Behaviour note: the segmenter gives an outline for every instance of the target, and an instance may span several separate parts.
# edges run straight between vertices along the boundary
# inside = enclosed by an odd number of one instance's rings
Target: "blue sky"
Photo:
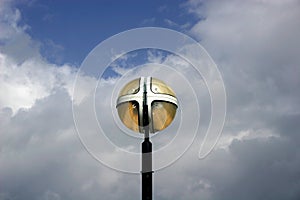
[[[157,26],[168,27],[176,30],[185,31],[196,21],[196,16],[188,12],[187,3],[181,0],[171,1],[142,1],[132,0],[130,1],[90,1],[86,2],[82,1],[33,1],[33,3],[24,2],[16,5],[22,12],[22,19],[20,23],[25,24],[29,26],[28,33],[36,40],[41,41],[42,45],[42,54],[52,62],[65,63],[80,64],[88,53],[100,42],[115,34],[129,29],[148,26]]]
[[[300,95],[299,91],[300,57],[300,4],[298,0],[256,0],[242,1],[238,0],[140,1],[76,1],[0,0],[0,186],[0,200],[13,200],[110,199],[140,199],[140,174],[123,173],[105,166],[93,158],[86,150],[78,138],[78,128],[89,136],[99,136],[99,127],[94,124],[96,114],[105,133],[110,134],[110,140],[131,153],[122,156],[118,148],[107,150],[105,140],[91,140],[95,148],[108,163],[130,169],[139,169],[140,160],[130,160],[128,156],[139,150],[140,141],[131,141],[122,127],[116,113],[115,102],[119,89],[129,80],[147,74],[162,79],[172,87],[180,100],[180,105],[175,120],[166,130],[165,134],[158,134],[153,138],[154,148],[166,150],[154,158],[156,163],[167,163],[192,139],[192,144],[180,158],[167,167],[154,172],[154,199],[159,200],[183,199],[188,200],[230,200],[234,199],[249,200],[300,200],[300,136]],[[171,53],[161,52],[153,49],[127,53],[110,65],[106,79],[99,80],[90,74],[81,73],[81,63],[94,47],[107,38],[126,30],[146,26],[168,28],[184,33],[198,41],[205,48],[199,55],[192,45],[183,45],[181,50],[186,57],[199,62],[212,80],[214,91],[220,91],[223,82],[226,89],[226,102],[214,97],[227,105],[226,116],[222,134],[213,150],[203,159],[199,159],[199,149],[202,144],[210,146],[216,141],[211,137],[204,141],[204,136],[209,127],[212,111],[223,110],[211,103],[211,96],[202,76],[185,60]],[[210,55],[224,80],[214,79],[214,65],[209,64],[205,51]],[[176,147],[171,152],[165,149],[173,138],[181,138],[174,143]],[[140,64],[149,64],[133,70],[129,69]],[[116,54],[109,58],[113,60],[120,52],[107,51]],[[132,41],[124,41],[123,46],[130,46]],[[96,70],[106,66],[95,65]],[[74,121],[75,113],[80,121]],[[74,91],[74,82],[78,83]],[[211,125],[212,131],[217,126]]]

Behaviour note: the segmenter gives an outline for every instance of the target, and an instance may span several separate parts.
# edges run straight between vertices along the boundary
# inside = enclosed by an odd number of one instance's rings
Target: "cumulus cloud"
[[[36,100],[44,98],[48,96],[58,88],[65,88],[71,96],[72,90],[72,80],[74,76],[74,71],[71,67],[66,65],[57,67],[51,64],[47,63],[42,60],[38,59],[28,59],[21,64],[17,64],[15,60],[10,57],[11,56],[4,54],[0,54],[0,75],[1,77],[0,82],[0,86],[1,92],[6,95],[1,95],[0,100],[0,108],[8,107],[12,109],[15,114],[19,109],[29,109],[35,104]]]
[[[66,65],[58,66],[46,62],[39,53],[39,42],[33,40],[26,32],[29,26],[19,24],[21,17],[21,12],[10,5],[13,3],[9,1],[1,1],[0,18],[0,27],[1,31],[0,40],[0,87],[2,94],[0,97],[0,109],[6,107],[11,108],[15,114],[20,109],[28,109],[34,105],[35,101],[49,96],[56,88],[65,88],[71,96],[71,90],[72,80],[74,76],[74,71],[71,66]]]
[[[300,83],[299,74],[300,30],[299,18],[300,6],[298,1],[189,1],[186,7],[200,20],[188,32],[201,42],[217,63],[224,79],[228,100],[228,113],[222,137],[217,147],[209,156],[202,160],[196,159],[203,137],[198,137],[186,154],[171,166],[154,174],[154,195],[156,199],[283,199],[299,199],[300,175],[299,124],[300,116],[298,87]],[[33,40],[25,31],[30,27],[18,25],[22,13],[6,1],[0,1],[0,8],[0,135],[0,174],[1,180],[0,199],[100,199],[137,199],[140,194],[140,175],[123,174],[102,166],[86,152],[76,135],[72,113],[72,92],[77,70],[73,66],[65,65],[59,66],[48,62],[40,55],[39,42]],[[183,69],[182,73],[201,88],[202,94],[196,94],[201,101],[201,111],[208,114],[203,120],[208,123],[210,102],[202,78],[188,69],[188,63],[173,55],[154,54],[150,51],[147,55],[148,61]],[[81,74],[77,77],[81,87],[78,90],[78,99],[73,99],[76,105],[89,100],[86,93],[97,80]],[[147,74],[155,74],[162,77],[175,88],[180,88],[180,83],[154,68],[148,67],[139,69]],[[111,97],[106,95],[102,103],[96,104],[99,117],[110,111]],[[99,83],[107,90],[111,90],[117,79],[110,78]],[[125,75],[129,70],[115,64],[112,69],[116,75]],[[103,122],[112,132],[120,130],[107,118]],[[82,117],[89,131],[88,109]],[[127,163],[122,158],[116,157],[112,153],[106,152],[108,157]],[[121,62],[126,61],[131,57],[125,56]],[[185,95],[184,90],[179,90],[181,96]],[[194,108],[186,108],[192,112]]]
[[[300,98],[297,88],[300,82],[296,74],[299,74],[299,58],[296,53],[300,51],[299,40],[298,36],[300,32],[299,20],[300,6],[298,1],[249,1],[245,2],[237,1],[190,1],[190,11],[201,19],[190,31],[193,36],[198,38],[216,62],[223,76],[227,92],[228,102],[227,118],[223,133],[217,149],[206,159],[197,163],[192,161],[192,157],[184,157],[181,163],[185,179],[195,183],[201,180],[211,186],[204,189],[199,183],[194,192],[207,199],[299,199],[299,182],[297,178],[300,152],[299,151],[298,123],[300,110],[298,102]],[[167,190],[162,196],[168,194],[170,198],[188,195],[180,190],[174,192]],[[186,190],[190,189],[186,186]]]
[[[298,64],[300,60],[296,55],[299,51],[300,43],[298,36],[300,32],[299,23],[299,5],[298,1],[277,2],[269,1],[253,1],[249,2],[229,1],[220,2],[212,1],[193,9],[198,15],[206,17],[196,24],[191,31],[194,35],[200,39],[202,44],[206,47],[219,66],[224,78],[229,100],[228,108],[229,110],[227,123],[233,124],[228,127],[238,127],[240,122],[242,127],[247,127],[246,123],[253,128],[257,128],[272,127],[268,121],[283,115],[287,116],[299,114],[299,106],[297,102],[299,99],[299,93],[295,92],[300,80],[297,75],[300,69]]]
[[[128,193],[131,199],[139,193],[130,185],[139,185],[138,177],[131,177],[124,188],[116,182],[124,182],[127,176],[105,168],[97,162],[86,152],[76,134],[72,113],[72,103],[71,99],[73,84],[77,71],[75,67],[67,65],[60,66],[47,62],[39,53],[39,42],[34,41],[26,32],[26,28],[20,27],[18,23],[21,17],[20,11],[14,8],[9,1],[1,1],[0,13],[1,17],[0,25],[1,29],[0,74],[0,131],[1,139],[0,143],[1,155],[0,174],[1,180],[0,199],[63,199],[67,198],[74,199],[96,199],[100,196],[105,199],[120,199],[123,193]],[[89,87],[93,80],[86,77],[78,78],[82,87],[78,88],[79,93]],[[75,99],[75,103],[86,97],[79,95],[80,99]],[[112,192],[119,189],[118,193]]]

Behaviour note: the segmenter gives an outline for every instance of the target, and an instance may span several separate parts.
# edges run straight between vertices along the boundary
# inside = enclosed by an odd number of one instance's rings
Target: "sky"
[[[155,173],[153,195],[155,200],[184,199],[226,200],[233,199],[250,200],[254,199],[295,200],[300,198],[300,105],[300,95],[298,87],[300,83],[300,38],[300,2],[296,0],[206,1],[195,0],[185,1],[62,1],[0,0],[0,195],[0,200],[39,199],[46,200],[75,199],[140,199],[139,151],[140,139],[120,125],[114,107],[114,100],[122,86],[129,80],[144,74],[162,79],[173,88],[179,99],[180,105],[174,122],[165,131],[153,136]],[[101,48],[113,40],[123,36],[127,38],[132,32],[120,33],[127,30],[144,27],[160,27],[178,31],[192,38],[205,48],[197,51],[197,46],[185,42],[176,53],[150,48],[124,53],[117,48],[143,43],[156,36],[153,30],[145,36],[135,35],[136,40],[126,40],[101,53]],[[223,108],[216,106],[215,102],[226,104],[226,117],[220,138],[213,134],[205,138],[211,118],[216,119],[214,112],[222,114]],[[162,34],[154,44],[164,44],[171,39]],[[194,62],[202,64],[202,75],[190,65]],[[199,148],[204,145],[207,155],[199,159]],[[108,67],[99,65],[108,55],[111,62]],[[109,149],[105,137],[118,147]],[[222,85],[226,88],[226,101],[222,95]],[[213,151],[209,150],[217,139]],[[102,76],[100,70],[108,70]],[[106,134],[101,139],[99,132]],[[211,130],[218,127],[213,124]],[[87,68],[94,65],[99,67]]]
[[[187,12],[182,12],[178,15],[178,11],[186,11],[187,9],[184,2],[180,1],[147,1],[143,2],[134,0],[128,2],[120,1],[96,1],[92,0],[87,3],[82,1],[64,1],[60,2],[54,1],[34,1],[34,3],[20,3],[16,5],[22,12],[22,24],[30,24],[30,28],[28,31],[31,37],[42,42],[41,53],[51,61],[61,64],[66,62],[79,65],[89,52],[99,43],[109,37],[123,31],[134,28],[148,26],[158,26],[179,28],[179,26],[189,26],[191,22],[197,19]]]

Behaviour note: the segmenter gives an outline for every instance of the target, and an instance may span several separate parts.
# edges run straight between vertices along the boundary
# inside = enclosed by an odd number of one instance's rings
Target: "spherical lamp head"
[[[144,133],[147,127],[151,134],[162,130],[169,126],[175,117],[178,104],[176,96],[173,90],[167,85],[162,81],[158,79],[150,77],[142,77],[131,81],[124,86],[120,92],[118,97],[117,104],[117,108],[119,117],[123,124],[128,128],[136,132]]]

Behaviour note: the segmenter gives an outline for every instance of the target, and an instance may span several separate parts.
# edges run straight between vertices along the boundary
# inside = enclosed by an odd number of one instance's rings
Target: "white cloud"
[[[200,16],[204,16],[206,18],[198,22],[191,31],[195,37],[199,38],[201,42],[208,50],[219,66],[224,78],[229,100],[229,118],[232,113],[236,119],[237,115],[243,118],[251,112],[251,116],[261,114],[258,116],[265,117],[262,113],[277,113],[275,114],[299,113],[300,108],[296,102],[299,100],[299,94],[294,92],[300,83],[299,77],[296,77],[300,70],[298,63],[300,62],[299,57],[296,53],[300,51],[300,41],[298,37],[300,33],[300,23],[298,19],[300,14],[299,1],[249,1],[245,2],[237,1],[211,1],[192,9]],[[264,119],[255,117],[262,121]],[[196,1],[192,1],[193,6]]]
[[[29,59],[25,61],[21,64],[17,64],[14,60],[9,58],[10,57],[4,54],[0,54],[0,87],[2,95],[0,97],[0,109],[7,107],[11,108],[15,114],[19,109],[28,109],[32,107],[37,100],[44,98],[50,95],[55,89],[59,88],[63,88],[67,90],[71,96],[72,92],[72,86],[74,75],[75,77],[74,70],[69,66],[55,66],[38,59]]]
[[[176,27],[179,25],[173,21],[169,19],[164,19],[164,21],[168,26],[172,27]]]
[[[8,55],[18,63],[18,64],[23,62],[28,59],[33,58],[40,58],[39,50],[40,44],[39,42],[33,40],[25,31],[31,27],[24,25],[20,25],[21,13],[17,8],[12,7],[13,2],[4,0],[5,1],[1,1],[0,18],[0,30],[1,28],[0,37],[0,48],[1,46],[0,52],[4,54]]]
[[[299,74],[299,58],[297,54],[300,50],[300,41],[298,36],[300,32],[299,16],[300,6],[298,1],[232,1],[190,1],[191,9],[201,20],[192,28],[191,33],[198,38],[216,62],[224,78],[228,100],[228,109],[225,127],[218,149],[198,166],[199,172],[193,173],[207,178],[211,184],[209,199],[262,199],[267,198],[274,199],[278,198],[297,199],[299,192],[295,189],[295,185],[299,185],[298,181],[290,177],[298,173],[295,163],[299,163],[299,151],[296,147],[299,143],[295,134],[299,127],[295,121],[299,120],[300,107],[297,102],[300,98],[299,93],[295,92],[300,80],[295,74]],[[291,171],[275,163],[284,163]],[[195,167],[188,168],[193,171]]]
[[[228,1],[190,2],[191,11],[205,19],[198,22],[191,31],[208,50],[219,66],[225,82],[228,98],[228,112],[224,135],[218,148],[204,160],[196,159],[202,137],[197,138],[191,149],[173,165],[165,169],[154,173],[154,195],[157,199],[298,199],[299,195],[299,133],[299,95],[298,91],[299,81],[299,34],[299,3],[295,1]],[[123,198],[136,199],[140,194],[140,176],[123,174],[104,167],[89,156],[78,139],[74,128],[71,104],[72,84],[75,78],[76,70],[68,65],[59,66],[49,63],[42,58],[39,52],[39,43],[33,40],[26,32],[26,28],[18,25],[21,16],[20,11],[12,8],[9,3],[0,0],[0,38],[1,42],[0,65],[0,174],[1,180],[0,199],[100,199],[119,199]],[[209,113],[209,100],[201,77],[189,70],[187,63],[172,55],[164,58],[160,55],[148,54],[149,62],[156,62],[182,69],[183,73],[204,92],[196,95],[201,99],[202,112]],[[78,88],[80,96],[75,101],[75,106],[87,100],[87,93],[95,83],[95,79],[80,74],[78,80],[82,87]],[[171,75],[153,68],[139,69],[147,74],[163,77],[173,88],[180,88],[181,83],[173,79]],[[111,98],[104,96],[103,103],[98,105],[101,110],[98,115],[104,116],[110,109]],[[111,90],[116,80],[110,79],[100,83],[104,93]],[[107,117],[103,123],[112,132],[119,131]],[[104,152],[110,159],[123,161],[127,165],[133,164],[108,152]],[[121,75],[129,71],[116,66],[115,70]],[[91,119],[87,118],[87,109],[82,116],[87,126]],[[188,97],[184,90],[179,90],[181,95]],[[195,108],[189,107],[189,113]]]
[[[75,74],[75,70],[70,66],[66,65],[58,66],[46,62],[41,56],[39,52],[39,42],[33,40],[26,32],[28,25],[20,26],[21,13],[18,9],[11,7],[12,2],[8,1],[1,1],[0,18],[0,27],[1,31],[0,36],[0,87],[1,91],[0,100],[0,109],[7,107],[12,109],[15,114],[20,109],[28,109],[32,107],[37,100],[47,97],[55,90],[58,88],[63,88],[67,90],[71,96],[72,90],[72,84]]]

